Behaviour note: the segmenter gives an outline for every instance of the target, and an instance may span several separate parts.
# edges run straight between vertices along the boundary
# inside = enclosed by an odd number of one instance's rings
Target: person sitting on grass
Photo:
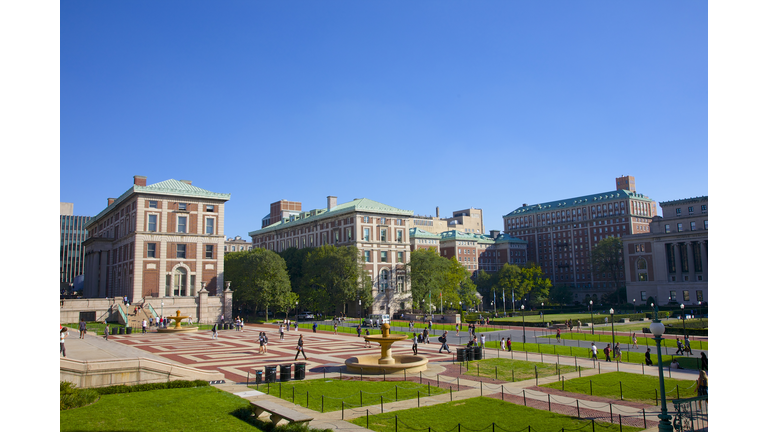
[[[677,359],[673,359],[669,366],[671,370],[672,369],[683,369],[680,365]]]

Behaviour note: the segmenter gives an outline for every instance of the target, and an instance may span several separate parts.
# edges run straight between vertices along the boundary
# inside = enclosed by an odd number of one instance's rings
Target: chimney
[[[498,230],[491,230],[490,233],[491,238],[496,239],[499,237],[500,233],[500,231]]]
[[[114,198],[108,198],[108,206],[112,205],[116,199]]]
[[[327,199],[327,210],[331,210],[332,208],[337,206],[337,197],[333,196],[328,196]]]
[[[147,177],[145,176],[139,176],[137,175],[133,177],[134,179],[134,185],[142,186],[146,186],[146,181]]]
[[[190,185],[192,185],[192,181],[190,180],[180,180],[180,182]]]
[[[439,210],[439,206],[437,206],[436,209],[436,217],[439,218],[440,216]]]

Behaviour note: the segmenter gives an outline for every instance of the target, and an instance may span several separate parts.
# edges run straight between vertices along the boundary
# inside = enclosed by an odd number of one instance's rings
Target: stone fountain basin
[[[411,372],[417,372],[426,370],[428,361],[427,357],[418,355],[397,355],[391,356],[395,363],[389,364],[379,364],[380,355],[368,355],[364,356],[351,357],[345,361],[346,368],[349,372],[373,374],[380,374],[384,373],[391,374],[404,371]]]
[[[164,328],[159,328],[158,327],[157,332],[162,333],[169,333],[186,332],[197,331],[199,327],[195,326],[191,326],[193,327],[184,327],[176,328],[172,327]]]

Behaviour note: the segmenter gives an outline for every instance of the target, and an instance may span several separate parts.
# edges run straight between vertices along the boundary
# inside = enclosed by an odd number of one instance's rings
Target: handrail
[[[154,318],[158,316],[158,315],[152,306],[151,303],[144,301],[143,304],[145,304],[149,307],[148,308],[152,315],[152,318]]]
[[[126,326],[128,325],[128,319],[126,314],[123,310],[122,305],[118,304],[117,304],[119,312],[123,319]]]

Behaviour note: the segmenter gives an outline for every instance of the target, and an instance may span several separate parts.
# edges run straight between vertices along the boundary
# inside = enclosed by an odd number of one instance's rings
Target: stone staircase
[[[133,305],[127,306],[123,305],[119,305],[125,314],[127,318],[126,326],[131,327],[136,331],[140,331],[142,326],[142,320],[146,319],[148,328],[149,328],[149,322],[153,317],[151,312],[147,308],[143,307],[137,309],[136,313],[134,313],[134,308],[141,304],[141,303]]]

